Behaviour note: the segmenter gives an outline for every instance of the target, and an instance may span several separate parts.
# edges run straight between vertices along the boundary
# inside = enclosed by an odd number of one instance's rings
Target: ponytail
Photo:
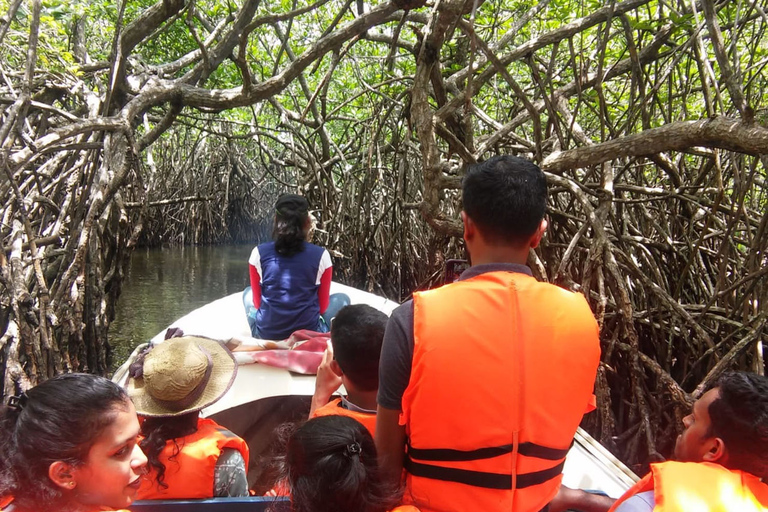
[[[308,221],[308,203],[304,197],[293,194],[283,194],[278,199],[276,205],[275,221],[272,235],[275,242],[275,250],[279,255],[288,257],[303,251],[303,245],[306,240],[305,226]]]
[[[287,474],[291,489],[292,512],[385,512],[395,505],[398,497],[396,492],[385,485],[378,470],[376,450],[372,437],[364,426],[352,418],[341,416],[325,416],[310,420],[297,429],[288,443],[286,457]]]

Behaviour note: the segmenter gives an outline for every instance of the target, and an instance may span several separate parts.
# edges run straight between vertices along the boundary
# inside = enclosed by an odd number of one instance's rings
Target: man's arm
[[[379,464],[384,478],[394,484],[398,484],[401,478],[406,441],[405,427],[399,424],[402,407],[402,398],[410,380],[413,352],[413,302],[409,301],[394,310],[387,324],[383,341],[380,361],[376,436],[375,440],[378,453]]]
[[[549,512],[563,512],[569,510],[577,510],[581,512],[607,512],[616,500],[603,495],[590,493],[582,490],[569,488],[561,485],[559,492],[549,505]]]
[[[384,480],[394,484],[399,484],[402,473],[406,438],[405,427],[399,424],[400,411],[386,408],[379,405],[377,409],[377,417],[375,441],[378,454],[378,461]]]

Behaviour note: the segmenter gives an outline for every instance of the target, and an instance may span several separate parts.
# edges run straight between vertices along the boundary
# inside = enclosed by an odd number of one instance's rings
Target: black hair
[[[128,406],[130,401],[125,391],[119,386],[106,378],[89,374],[73,373],[56,376],[27,391],[13,406],[4,407],[0,413],[0,496],[11,495],[20,508],[31,510],[58,510],[70,500],[69,495],[49,478],[49,467],[53,462],[62,461],[75,466],[85,463],[91,448],[104,430],[115,420],[118,410]]]
[[[368,305],[362,304],[344,306],[334,318],[331,327],[331,336],[334,352],[334,356],[344,374],[362,391],[375,391],[378,387],[378,375],[379,361],[384,334],[388,318],[386,314]]]
[[[275,250],[279,255],[288,257],[298,253],[303,250],[306,239],[305,227],[309,219],[308,206],[306,199],[301,196],[293,194],[283,194],[278,198],[275,208],[275,219],[272,236],[275,242]]]
[[[288,442],[286,455],[287,475],[291,490],[292,512],[384,512],[391,509],[397,502],[398,496],[382,479],[378,467],[376,449],[371,435],[363,425],[349,417],[332,415],[311,419],[296,430]]]
[[[539,167],[530,161],[512,155],[500,155],[470,166],[463,180],[463,208],[465,212],[478,227],[486,239],[504,245],[509,244],[519,246],[526,243],[538,228],[545,214],[547,198],[546,177]]]
[[[147,457],[148,467],[156,471],[155,479],[159,486],[164,489],[168,487],[164,480],[166,468],[164,463],[160,461],[159,456],[169,440],[173,440],[175,447],[173,452],[167,459],[172,460],[180,453],[181,447],[177,443],[176,439],[191,435],[197,431],[199,411],[169,417],[145,417],[141,426],[141,433],[144,438],[140,443],[140,447]]]
[[[722,375],[714,387],[719,390],[719,397],[711,403],[708,410],[711,424],[709,435],[723,439],[728,455],[726,465],[731,469],[741,470],[764,479],[768,478],[768,377],[746,372],[733,372]]]

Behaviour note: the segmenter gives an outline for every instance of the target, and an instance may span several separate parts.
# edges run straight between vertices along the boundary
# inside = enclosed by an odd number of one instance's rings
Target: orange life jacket
[[[410,380],[403,397],[400,424],[405,426],[407,439],[405,503],[413,504],[423,511],[487,511],[538,512],[550,502],[559,488],[563,464],[577,428],[590,402],[600,355],[598,327],[584,296],[536,280],[526,274],[510,272],[488,272],[438,289],[414,294],[414,353]]]
[[[0,496],[0,511],[1,511],[7,507],[13,502],[14,498],[14,497],[10,495],[5,495],[7,496]]]
[[[371,436],[375,436],[376,418],[376,413],[368,413],[350,410],[341,406],[341,399],[339,398],[331,401],[326,405],[315,410],[312,416],[314,418],[324,416],[337,415],[350,417],[356,420],[366,427],[371,434]]]
[[[157,472],[151,468],[143,480],[136,496],[136,500],[159,499],[200,499],[213,497],[215,465],[224,448],[232,448],[240,451],[247,465],[249,460],[249,450],[245,441],[210,419],[198,418],[198,431],[185,437],[167,441],[158,459],[165,465],[164,483],[169,487],[163,489],[156,480]],[[180,450],[175,456],[177,444]]]
[[[653,490],[655,501],[654,512],[755,512],[768,510],[768,486],[753,475],[737,470],[729,470],[717,464],[704,462],[700,463],[684,462],[666,462],[651,465],[651,472],[632,487],[612,506],[609,512],[613,512],[618,506],[632,496],[642,492]]]

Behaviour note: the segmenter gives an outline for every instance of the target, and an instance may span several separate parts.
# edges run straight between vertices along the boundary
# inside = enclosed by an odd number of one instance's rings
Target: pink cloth
[[[323,333],[307,330],[300,330],[294,332],[287,340],[290,349],[276,349],[259,351],[251,353],[254,362],[280,368],[284,368],[290,371],[303,374],[316,374],[318,367],[322,360],[323,354],[327,347],[327,342],[330,338],[330,333]]]

